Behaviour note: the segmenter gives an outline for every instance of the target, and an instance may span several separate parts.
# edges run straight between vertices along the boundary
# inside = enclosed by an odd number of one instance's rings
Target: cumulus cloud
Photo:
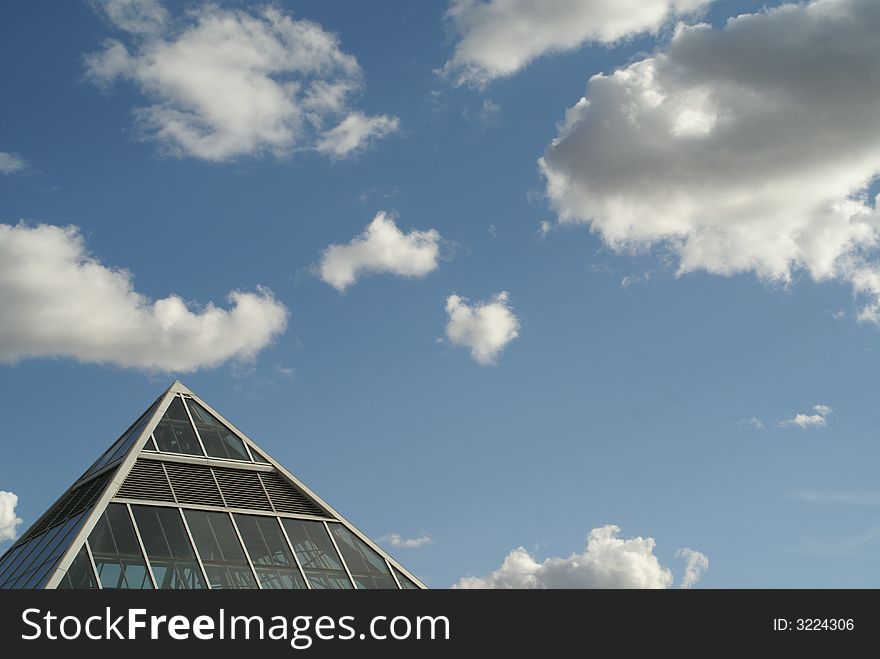
[[[709,566],[709,561],[706,555],[698,551],[688,548],[682,548],[677,551],[675,555],[685,560],[685,570],[680,584],[680,588],[685,589],[690,589],[696,584],[702,574]]]
[[[397,130],[398,118],[383,115],[372,118],[351,109],[352,96],[363,89],[362,70],[354,57],[342,51],[339,39],[312,21],[296,20],[276,7],[226,9],[207,3],[172,21],[159,2],[142,0],[113,0],[100,4],[109,20],[127,35],[127,43],[115,38],[107,41],[101,51],[86,56],[87,73],[95,83],[105,86],[119,80],[131,80],[151,102],[134,110],[136,120],[145,137],[158,141],[166,152],[217,162],[266,153],[281,157],[296,150],[313,149],[338,157],[351,155],[377,139]]]
[[[413,230],[405,234],[397,226],[392,216],[385,212],[379,212],[361,234],[345,244],[332,244],[324,250],[319,263],[319,275],[321,279],[341,292],[356,282],[359,277],[372,273],[386,273],[406,277],[422,277],[438,268],[440,234],[434,229],[423,231]]]
[[[802,428],[820,427],[826,425],[827,418],[833,411],[830,406],[820,404],[813,407],[814,413],[812,414],[798,413],[793,416],[778,423],[779,427],[787,427],[796,426]]]
[[[457,82],[483,85],[496,78],[512,75],[541,55],[577,49],[588,41],[607,44],[644,32],[655,33],[674,16],[691,13],[709,4],[710,0],[544,0],[537,2],[530,0],[452,0],[445,14],[459,38],[452,57],[441,71],[455,78]]]
[[[267,288],[259,288],[254,292],[234,291],[229,294],[230,309],[219,308],[210,303],[196,310],[174,294],[154,301],[134,290],[129,271],[108,267],[88,253],[78,227],[12,225],[0,224],[0,353],[0,361],[8,363],[31,357],[69,357],[84,362],[105,363],[151,371],[185,372],[218,365],[227,360],[248,361],[285,329],[288,312]]]
[[[4,152],[0,152],[0,174],[6,175],[20,172],[25,170],[28,166],[27,161],[15,154]]]
[[[22,519],[16,516],[15,509],[18,503],[18,496],[11,492],[4,491],[0,491],[0,542],[16,539],[18,526],[22,524]]]
[[[509,304],[509,293],[500,291],[487,302],[482,301],[469,305],[467,299],[456,295],[450,295],[446,302],[447,321],[446,336],[453,345],[468,348],[474,360],[483,366],[494,364],[505,346],[519,336],[520,323]]]
[[[619,538],[620,528],[614,525],[607,525],[591,530],[585,551],[565,558],[552,557],[540,562],[536,561],[525,548],[519,547],[508,554],[499,569],[484,577],[464,577],[452,588],[487,589],[630,588],[670,588],[674,582],[672,570],[661,565],[654,553],[655,543],[653,538]],[[689,587],[695,583],[701,572],[709,564],[687,554],[686,579]],[[703,555],[690,549],[679,551],[692,553],[706,559]],[[693,568],[688,572],[693,559]]]
[[[391,533],[380,539],[397,548],[419,548],[433,542],[433,539],[427,534],[412,538],[405,538],[396,533]]]
[[[398,131],[399,127],[399,118],[386,115],[369,117],[359,112],[354,112],[344,119],[339,125],[325,133],[319,140],[316,146],[318,151],[336,158],[345,158],[366,147],[376,140]]]
[[[680,274],[700,270],[725,275],[749,271],[771,281],[788,282],[797,271],[818,280],[841,279],[869,299],[860,317],[871,321],[880,319],[880,270],[876,256],[880,222],[875,201],[866,197],[871,182],[880,172],[880,135],[875,126],[880,110],[880,87],[875,82],[880,61],[880,4],[872,0],[818,0],[804,4],[791,4],[730,19],[722,31],[703,25],[678,28],[670,43],[659,52],[608,75],[592,76],[584,98],[568,110],[557,134],[539,162],[550,199],[562,222],[585,222],[613,248],[622,251],[662,246],[673,254]]]

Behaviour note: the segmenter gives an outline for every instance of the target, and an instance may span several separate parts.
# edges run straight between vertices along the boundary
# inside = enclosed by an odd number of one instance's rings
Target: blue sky
[[[880,152],[876,123],[880,14],[865,0],[829,0],[774,10],[777,3],[655,0],[630,13],[623,28],[601,0],[556,0],[535,14],[535,3],[278,2],[269,15],[262,4],[228,3],[115,2],[7,3],[0,11],[0,73],[6,100],[0,109],[0,297],[6,310],[0,324],[0,407],[5,425],[0,490],[16,494],[21,533],[177,376],[371,537],[432,538],[420,548],[384,546],[429,586],[478,585],[682,585],[693,549],[709,561],[690,563],[699,587],[871,587],[879,585],[880,491],[876,484],[878,406],[874,404],[878,354],[875,184]],[[152,65],[149,56],[187,43],[214,58],[216,42],[195,34],[213,18],[251,26],[278,46],[272,70],[249,70],[228,88],[250,92],[219,101],[232,70],[173,69],[180,56]],[[296,124],[303,98],[276,96],[290,80],[349,84],[346,98]],[[353,243],[360,268],[343,292],[321,280],[329,246]],[[302,75],[302,19],[336,59]],[[381,211],[401,231],[387,250],[364,248],[362,233]],[[230,291],[245,293],[258,311],[225,316],[216,327],[198,320],[208,303],[230,311]],[[197,320],[168,329],[151,304],[177,295]],[[349,116],[362,122],[349,148],[331,140]],[[507,31],[517,11],[534,26],[529,43]],[[121,277],[143,298],[101,288]],[[230,44],[247,47],[254,32],[235,29]],[[451,295],[461,296],[460,325],[446,308]],[[509,574],[516,560],[526,565],[527,583]],[[113,61],[110,39],[124,45],[127,58]],[[172,136],[182,112],[192,132]],[[430,232],[417,255],[411,232]],[[674,30],[676,21],[712,26]]]

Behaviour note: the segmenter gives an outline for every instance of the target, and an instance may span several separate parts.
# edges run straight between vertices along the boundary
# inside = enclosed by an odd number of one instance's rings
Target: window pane
[[[80,478],[83,478],[98,471],[104,467],[122,456],[128,451],[150,419],[159,401],[157,401],[103,454],[99,460]]]
[[[97,582],[90,563],[84,543],[67,572],[59,584],[57,589],[97,589]]]
[[[143,450],[150,452],[156,452],[157,451],[152,435],[148,439],[144,446]]]
[[[208,456],[214,457],[249,461],[250,459],[242,440],[220,422],[203,407],[193,400],[187,398],[187,404]]]
[[[164,452],[194,455],[203,455],[200,445],[185,410],[182,400],[179,396],[174,398],[163,418],[154,431],[153,435],[160,451]]]
[[[283,519],[282,522],[310,584],[317,589],[351,589],[352,585],[345,571],[341,561],[322,522],[303,520]]]
[[[292,555],[276,518],[235,514],[235,520],[251,560],[255,567],[263,589],[305,589],[306,585]]]
[[[257,586],[229,517],[226,513],[188,510],[184,513],[209,580],[210,589],[253,589]]]
[[[401,585],[402,589],[421,589],[414,582],[404,575],[401,571],[397,569],[392,566],[393,571]]]
[[[178,509],[161,507],[133,506],[132,510],[157,584],[158,589],[204,589],[205,585],[194,553],[188,538]]]
[[[102,587],[106,589],[153,589],[126,507],[121,504],[109,504],[88,538]]]
[[[39,557],[44,556],[44,552],[60,539],[66,527],[63,523],[51,528],[42,534],[33,538],[26,543],[25,548],[3,577],[3,588],[17,588],[24,574],[29,572],[29,570],[41,564],[38,560]]]
[[[68,548],[74,537],[81,527],[87,513],[83,512],[69,519],[62,525],[61,530],[56,536],[43,550],[40,555],[36,557],[26,573],[16,584],[16,588],[36,588],[41,587],[42,583],[50,577],[61,557]]]
[[[251,447],[250,452],[255,462],[260,463],[266,464],[270,464],[268,460],[258,452]]]
[[[374,550],[341,524],[334,523],[329,525],[339,548],[356,584],[357,588],[368,589],[397,589],[398,587],[392,576],[384,559]]]

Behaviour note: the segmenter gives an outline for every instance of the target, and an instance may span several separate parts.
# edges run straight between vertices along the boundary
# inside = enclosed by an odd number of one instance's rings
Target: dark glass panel
[[[57,589],[98,589],[97,582],[84,544],[59,584]]]
[[[235,521],[261,583],[263,589],[306,589],[306,585],[279,525],[278,518],[235,514]]]
[[[406,576],[399,570],[392,565],[392,569],[400,584],[402,589],[422,589]]]
[[[132,506],[132,510],[158,589],[204,589],[205,585],[193,550],[187,535],[178,509],[174,508],[139,506]]]
[[[64,524],[60,525],[60,530],[56,535],[33,560],[27,570],[17,582],[14,587],[27,589],[39,587],[44,581],[48,579],[61,557],[70,545],[85,519],[86,513],[84,512],[67,520]]]
[[[250,452],[254,460],[254,462],[266,464],[270,464],[269,460],[259,453],[259,452],[252,448],[250,448]]]
[[[98,471],[109,464],[123,456],[131,447],[150,419],[159,401],[157,401],[117,440],[81,478],[84,478]]]
[[[374,550],[342,524],[335,523],[329,525],[341,553],[358,589],[394,589],[398,588],[384,559]]]
[[[89,542],[101,584],[106,589],[152,589],[152,584],[126,508],[123,504],[110,504],[102,515],[89,537]]]
[[[153,435],[159,450],[163,452],[193,455],[203,455],[202,451],[181,399],[179,396],[174,398],[164,416],[155,429]]]
[[[345,571],[342,563],[322,522],[305,520],[283,519],[282,522],[302,567],[312,587],[316,589],[349,589],[353,587]]]
[[[16,583],[27,570],[34,564],[34,560],[41,554],[45,548],[55,541],[65,525],[59,524],[43,533],[32,538],[23,545],[21,552],[4,573],[0,587],[5,588],[14,588]]]
[[[156,452],[157,450],[155,443],[153,439],[152,434],[148,439],[144,446],[143,450],[150,452]]]
[[[1,587],[4,580],[4,575],[19,557],[22,551],[24,551],[29,543],[25,542],[7,551],[0,561],[0,585]]]
[[[212,589],[253,589],[257,586],[229,516],[225,513],[188,510],[185,513],[187,522]]]
[[[187,404],[208,456],[222,458],[249,461],[250,459],[242,440],[204,408],[194,400],[187,399]]]

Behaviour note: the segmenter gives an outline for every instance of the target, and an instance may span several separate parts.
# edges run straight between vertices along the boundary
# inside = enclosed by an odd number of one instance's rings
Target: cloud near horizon
[[[227,310],[209,303],[196,309],[175,294],[155,301],[134,290],[131,272],[106,266],[86,250],[85,242],[77,226],[14,225],[0,224],[0,307],[0,362],[14,363],[27,358],[68,357],[81,362],[107,364],[153,372],[187,372],[218,365],[229,360],[248,362],[286,328],[288,311],[267,288],[257,287],[256,292],[232,291],[228,297],[231,306]]]
[[[0,491],[0,542],[15,540],[18,536],[18,527],[22,524],[23,520],[15,514],[15,509],[18,503],[18,496],[12,492],[4,491]]]
[[[565,558],[552,557],[538,563],[523,546],[508,553],[500,568],[485,577],[464,577],[452,588],[471,589],[631,588],[662,589],[672,587],[674,579],[672,571],[661,565],[654,553],[656,543],[653,538],[636,537],[627,539],[618,537],[621,530],[617,525],[607,525],[591,530],[585,551]],[[691,588],[710,563],[705,555],[691,549],[680,549],[677,555],[685,559],[686,565],[681,588]]]

